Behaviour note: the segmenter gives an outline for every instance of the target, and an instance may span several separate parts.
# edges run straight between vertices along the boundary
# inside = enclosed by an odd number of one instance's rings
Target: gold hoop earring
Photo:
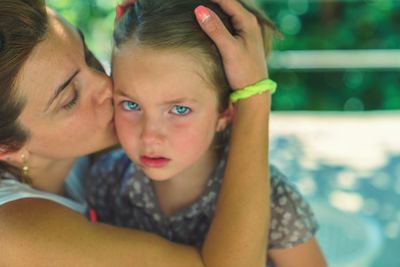
[[[28,160],[26,158],[24,154],[21,155],[22,165],[23,163],[22,170],[24,175],[27,176],[28,176],[29,172]]]
[[[29,172],[30,168],[29,169],[28,161],[25,155],[23,154],[21,154],[22,166],[23,182],[24,182],[30,185],[32,184],[32,181],[29,176]]]

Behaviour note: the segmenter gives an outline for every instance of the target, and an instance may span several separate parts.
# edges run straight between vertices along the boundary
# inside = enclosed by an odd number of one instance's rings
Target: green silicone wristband
[[[276,90],[277,86],[276,82],[275,82],[270,79],[265,79],[254,84],[234,91],[234,92],[230,94],[230,99],[232,103],[234,103],[241,99],[249,98],[250,97],[254,95],[263,93],[269,90],[272,95]]]

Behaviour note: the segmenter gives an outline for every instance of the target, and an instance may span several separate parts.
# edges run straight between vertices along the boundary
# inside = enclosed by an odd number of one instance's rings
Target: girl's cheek
[[[115,125],[118,137],[119,138],[121,142],[123,142],[125,137],[131,135],[133,130],[135,129],[135,124],[137,127],[137,122],[136,124],[134,120],[135,120],[132,116],[128,116],[126,112],[116,111],[115,114]]]
[[[188,121],[180,120],[182,121],[174,120],[168,123],[170,129],[171,129],[175,131],[186,131],[191,128],[192,124]]]
[[[194,142],[198,142],[198,140],[202,138],[203,133],[202,129],[195,124],[190,122],[180,122],[178,123],[173,123],[169,124],[168,131],[170,135],[172,134],[177,138],[183,143],[188,143],[190,146],[190,143]]]

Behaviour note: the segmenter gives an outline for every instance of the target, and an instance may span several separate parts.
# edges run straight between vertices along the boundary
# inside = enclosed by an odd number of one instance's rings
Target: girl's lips
[[[168,163],[170,160],[166,158],[160,157],[156,157],[140,156],[140,161],[144,166],[149,167],[157,168],[161,168],[168,164]]]

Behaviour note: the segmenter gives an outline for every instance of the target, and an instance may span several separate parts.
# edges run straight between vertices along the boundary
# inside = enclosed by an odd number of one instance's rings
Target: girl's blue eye
[[[136,102],[128,101],[123,101],[122,104],[123,109],[128,110],[126,111],[138,110],[140,109],[138,104]]]
[[[190,113],[191,111],[191,109],[187,107],[178,105],[175,105],[172,109],[172,113],[178,115],[186,115]]]

